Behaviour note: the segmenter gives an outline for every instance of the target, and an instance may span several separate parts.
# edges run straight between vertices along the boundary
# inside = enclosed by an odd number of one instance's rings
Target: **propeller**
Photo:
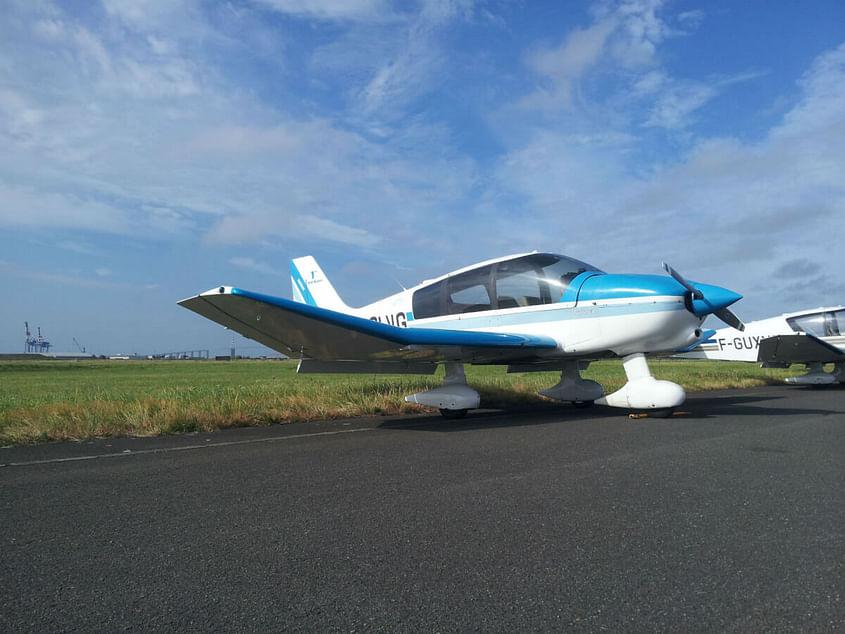
[[[740,297],[734,294],[734,299],[720,297],[716,302],[709,302],[701,289],[695,287],[667,263],[662,261],[662,266],[667,273],[688,291],[685,301],[686,308],[695,314],[713,314],[728,325],[738,330],[743,331],[745,327],[742,321],[731,311],[727,308],[727,304],[731,303]],[[720,291],[722,293],[731,293],[723,289],[704,285],[707,289]],[[696,305],[696,300],[704,305]]]
[[[738,316],[727,308],[723,308],[715,312],[714,314],[725,323],[734,328],[740,331],[744,331],[745,326]]]

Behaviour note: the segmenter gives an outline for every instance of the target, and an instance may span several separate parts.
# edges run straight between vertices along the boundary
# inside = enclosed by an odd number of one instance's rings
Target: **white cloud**
[[[680,130],[691,124],[693,113],[718,96],[728,87],[764,76],[764,72],[749,71],[727,77],[711,78],[705,81],[696,81],[670,78],[660,71],[652,71],[640,79],[633,87],[632,96],[644,97],[653,99],[649,115],[643,125],[647,127],[657,127],[673,130]]]
[[[659,66],[657,46],[668,37],[679,34],[657,15],[663,4],[662,0],[626,0],[621,2],[603,2],[595,6],[595,22],[588,27],[572,29],[559,47],[538,49],[528,59],[528,66],[543,79],[545,84],[522,99],[521,106],[540,109],[554,109],[572,107],[575,96],[585,99],[579,91],[584,80],[589,77],[594,81],[604,73],[632,72]]]
[[[689,11],[681,12],[677,17],[679,24],[690,29],[694,29],[701,25],[707,14],[702,10],[691,10]]]
[[[133,29],[144,30],[156,29],[168,26],[180,28],[187,22],[199,16],[194,0],[180,0],[180,2],[173,2],[169,0],[101,0],[102,4],[108,15],[116,19],[125,26]]]
[[[38,36],[47,40],[51,40],[55,41],[63,39],[65,35],[64,23],[60,20],[48,19],[37,20],[35,24],[35,32]]]
[[[207,234],[206,238],[210,244],[242,244],[273,236],[291,241],[326,241],[331,243],[351,245],[361,248],[369,248],[379,244],[380,238],[367,230],[342,224],[332,220],[315,216],[283,213],[271,214],[227,215]]]
[[[521,102],[524,107],[535,108],[564,107],[572,103],[572,93],[578,81],[586,71],[599,62],[608,38],[617,25],[615,19],[607,19],[585,29],[577,29],[570,33],[565,41],[558,48],[537,50],[528,58],[528,64],[535,72],[548,80],[549,84],[548,88],[542,88],[524,98]]]
[[[53,272],[24,267],[12,262],[0,260],[0,273],[11,278],[20,278],[63,287],[83,287],[107,290],[115,290],[119,289],[132,290],[132,286],[116,282],[105,280],[98,273],[96,278],[91,278],[75,275],[73,271]]]
[[[11,186],[0,182],[0,226],[23,227],[60,227],[82,229],[120,234],[129,234],[133,227],[128,214],[122,209],[93,200],[81,198],[67,193],[53,193],[31,188]]]
[[[101,41],[85,27],[77,27],[73,36],[73,41],[76,46],[76,50],[79,59],[82,64],[82,69],[83,74],[90,76],[98,74],[105,74],[110,76],[112,73],[112,63],[111,56]]]
[[[543,79],[544,85],[520,99],[520,106],[547,111],[567,110],[566,117],[578,116],[579,120],[573,127],[589,124],[591,120],[604,119],[606,125],[622,124],[628,120],[642,116],[640,125],[682,132],[693,120],[693,114],[732,85],[761,76],[762,72],[744,72],[725,77],[690,79],[671,76],[662,66],[657,47],[668,38],[686,35],[683,31],[669,26],[659,13],[663,5],[662,0],[626,0],[622,2],[599,4],[596,13],[596,21],[589,27],[571,30],[558,48],[536,50],[527,60],[528,66]],[[695,14],[677,18],[687,27],[693,28],[697,22]],[[632,105],[643,109],[644,115],[638,114]],[[626,83],[631,88],[621,89]],[[606,86],[615,86],[609,92]]]
[[[277,11],[302,18],[307,18],[333,21],[337,20],[376,21],[384,20],[393,13],[387,0],[256,0],[257,2]]]
[[[614,57],[622,66],[631,68],[653,64],[656,60],[657,46],[675,32],[656,14],[663,4],[663,0],[627,0],[620,3],[615,13],[620,25],[611,44],[611,50]]]
[[[86,243],[69,240],[64,240],[56,245],[58,248],[82,255],[97,256],[102,256],[103,254],[100,250]]]
[[[671,81],[668,86],[664,81],[648,118],[644,123],[645,126],[659,127],[676,130],[684,128],[688,125],[691,113],[700,108],[718,94],[717,88],[710,84],[694,81]]]
[[[821,142],[825,137],[831,141],[825,144],[828,148],[840,145],[843,121],[843,106],[845,106],[845,42],[835,49],[820,56],[815,60],[812,66],[802,77],[800,85],[804,93],[804,100],[784,116],[783,123],[774,130],[772,136],[776,138],[800,138],[808,134],[820,135],[814,139]]]
[[[283,275],[283,273],[268,265],[262,262],[258,262],[250,257],[234,257],[229,260],[231,264],[244,269],[268,275]]]
[[[747,294],[739,310],[755,318],[811,302],[815,305],[841,301],[844,284],[829,274],[832,249],[845,241],[845,166],[841,140],[845,138],[845,44],[819,57],[799,82],[801,93],[782,121],[758,142],[743,142],[739,138],[698,136],[687,131],[680,159],[641,163],[642,140],[630,132],[659,127],[673,132],[686,131],[698,111],[734,85],[765,77],[765,72],[751,71],[694,80],[673,77],[657,63],[635,77],[625,98],[594,105],[584,100],[563,116],[522,129],[522,135],[510,135],[511,148],[499,163],[497,181],[510,197],[487,201],[487,213],[506,235],[531,237],[530,225],[543,225],[544,231],[533,231],[534,246],[564,244],[571,250],[591,244],[589,251],[572,254],[612,270],[637,270],[659,274],[659,261],[665,258],[690,278],[719,283]],[[604,138],[589,134],[592,118],[615,124]],[[791,280],[802,279],[800,284],[784,284],[781,264],[790,261]],[[644,104],[646,116],[639,121],[631,103]],[[608,118],[609,104],[626,116]],[[597,62],[584,73],[601,73]]]
[[[120,80],[113,78],[114,85],[140,99],[158,99],[170,97],[181,97],[195,95],[200,92],[199,82],[189,62],[179,59],[173,59],[163,64],[153,64],[132,59],[122,59],[118,73]]]
[[[384,121],[391,121],[406,114],[405,108],[416,99],[434,89],[450,71],[449,59],[444,53],[437,40],[440,32],[457,18],[466,19],[472,15],[473,3],[469,0],[462,2],[442,2],[438,0],[428,0],[423,3],[420,11],[394,26],[386,58],[376,58],[376,63],[371,69],[372,77],[360,93],[363,114],[367,119],[378,118]]]
[[[266,152],[284,152],[294,150],[302,147],[303,139],[302,127],[294,124],[282,124],[267,128],[261,128],[253,126],[231,125],[225,125],[211,129],[199,131],[187,144],[187,150],[201,154],[217,153],[222,154],[236,153],[241,154],[250,154]]]
[[[738,288],[756,290],[745,304],[778,306],[788,301],[793,308],[801,308],[800,299],[815,296],[814,302],[831,303],[830,295],[837,286],[833,278],[819,277],[814,288],[807,277],[812,269],[828,270],[830,250],[827,246],[845,242],[845,183],[841,176],[844,167],[841,140],[845,137],[845,45],[820,57],[802,80],[803,95],[797,105],[785,115],[783,124],[774,128],[762,142],[747,145],[735,139],[703,139],[697,142],[683,163],[660,172],[652,180],[637,184],[638,193],[617,209],[618,217],[644,220],[662,212],[676,220],[663,231],[682,242],[673,248],[679,262],[692,261],[688,250],[680,244],[693,239],[710,256],[697,267],[719,271]],[[799,268],[807,286],[799,294],[796,286],[791,295],[782,288],[778,268],[783,260],[799,253],[807,254]]]

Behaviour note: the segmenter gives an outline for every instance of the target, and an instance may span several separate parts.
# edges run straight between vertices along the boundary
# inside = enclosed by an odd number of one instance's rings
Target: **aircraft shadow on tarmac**
[[[531,426],[572,422],[594,423],[598,421],[629,422],[657,421],[681,424],[685,421],[698,421],[723,417],[739,418],[739,424],[744,417],[777,417],[813,414],[835,414],[839,411],[825,408],[805,408],[766,406],[767,402],[773,404],[789,397],[789,391],[807,391],[813,388],[791,388],[784,386],[784,394],[734,394],[722,392],[708,392],[695,393],[670,417],[648,416],[646,411],[631,412],[631,416],[620,416],[618,409],[604,406],[580,407],[549,402],[524,404],[492,409],[480,409],[470,413],[465,419],[447,420],[434,413],[409,419],[388,419],[377,426],[382,429],[447,432],[454,432],[490,428]],[[828,386],[828,390],[839,390],[839,386]]]

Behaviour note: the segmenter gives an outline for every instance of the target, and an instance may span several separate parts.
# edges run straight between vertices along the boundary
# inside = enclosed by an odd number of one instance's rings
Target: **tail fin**
[[[310,255],[291,260],[290,271],[294,301],[341,312],[349,312],[349,308],[341,299],[314,258]]]

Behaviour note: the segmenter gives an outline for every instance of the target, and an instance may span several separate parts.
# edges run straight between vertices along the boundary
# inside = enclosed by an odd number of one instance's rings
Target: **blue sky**
[[[842,2],[636,0],[584,2],[321,0],[243,0],[224,2],[153,0],[50,1],[6,0],[0,25],[0,272],[5,291],[0,310],[0,351],[23,351],[24,320],[39,326],[58,352],[74,350],[73,337],[97,354],[169,352],[197,348],[226,353],[232,334],[175,305],[177,300],[222,284],[289,297],[288,261],[304,254],[314,254],[348,304],[360,305],[474,261],[535,249],[562,252],[612,272],[660,273],[663,259],[691,279],[726,286],[746,296],[734,309],[746,321],[796,309],[845,302],[842,247],[845,237],[845,6]],[[238,351],[260,355],[261,347],[237,337]]]

